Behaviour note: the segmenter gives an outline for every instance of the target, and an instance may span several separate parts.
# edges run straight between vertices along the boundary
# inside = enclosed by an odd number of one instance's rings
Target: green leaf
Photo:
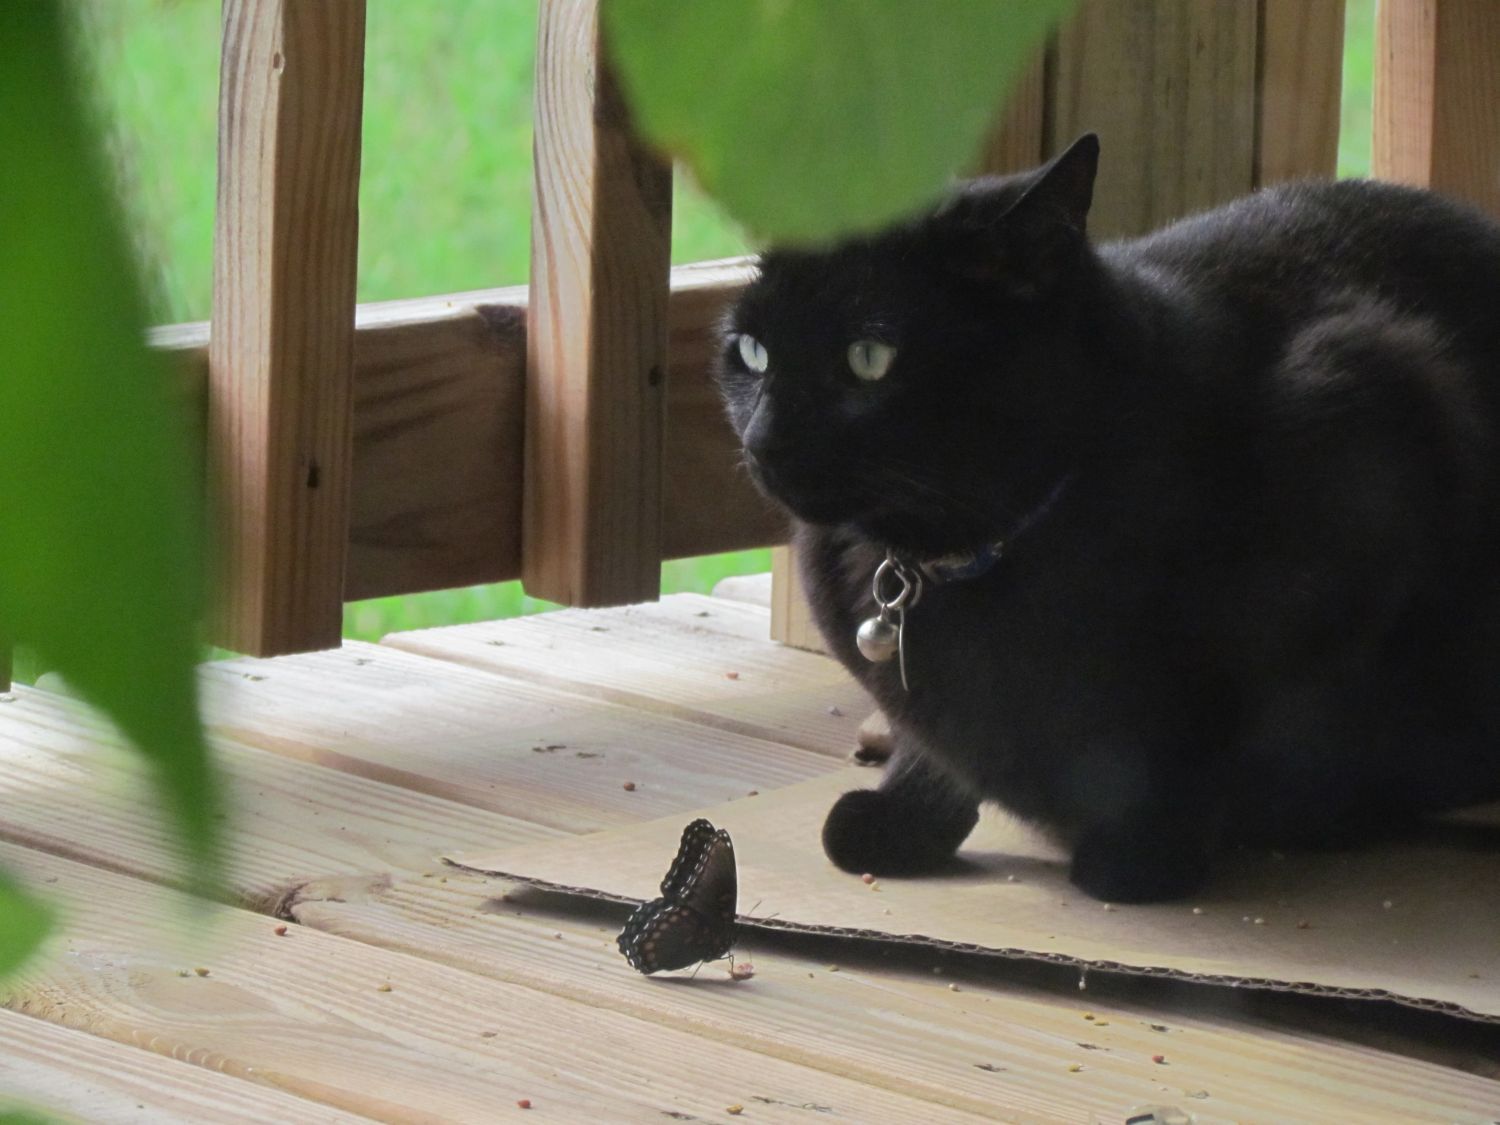
[[[0,1108],[0,1125],[57,1125],[58,1120],[39,1111],[23,1109],[12,1109]]]
[[[0,353],[0,633],[32,649],[85,698],[105,711],[147,757],[204,886],[214,875],[216,790],[197,713],[195,624],[201,588],[199,505],[201,486],[192,453],[196,425],[164,361],[145,348],[143,307],[92,123],[85,116],[61,8],[56,2],[0,2]]]
[[[952,175],[972,166],[1003,99],[1051,27],[1074,5],[1072,0],[604,0],[606,40],[638,127],[649,140],[689,165],[704,188],[760,239],[789,242],[813,241],[881,225],[930,201]]]
[[[34,952],[51,928],[51,915],[45,907],[0,873],[0,978],[7,976]]]

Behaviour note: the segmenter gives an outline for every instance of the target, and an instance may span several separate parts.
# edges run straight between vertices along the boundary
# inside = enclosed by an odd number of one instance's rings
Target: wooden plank
[[[240,1080],[180,1060],[0,1009],[0,1110],[22,1102],[45,1112],[49,1120],[66,1118],[92,1122],[148,1121],[162,1125],[200,1125],[276,1121],[330,1125],[367,1120],[260,1084]]]
[[[214,640],[227,648],[260,654],[336,646],[340,639],[349,520],[350,424],[365,6],[362,0],[311,4],[280,0],[225,0],[223,13],[213,331],[210,347],[209,448],[220,570]]]
[[[1258,51],[1254,183],[1259,186],[1300,177],[1333,177],[1336,173],[1341,110],[1345,0],[1260,0]]]
[[[1255,144],[1255,76],[1258,5],[1237,0],[1087,0],[1058,34],[1054,66],[1050,68],[1048,153],[1056,153],[1085,131],[1098,132],[1102,144],[1101,169],[1089,222],[1091,234],[1104,237],[1142,233],[1188,213],[1224,202],[1251,189]]]
[[[521,574],[520,546],[526,290],[509,288],[358,306],[356,317],[350,545],[345,595],[349,600],[514,579]],[[764,546],[786,539],[785,521],[761,498],[739,467],[739,451],[706,371],[717,350],[717,323],[726,303],[739,292],[751,270],[741,261],[678,266],[672,273],[662,549],[668,559]],[[184,394],[201,404],[209,326],[202,323],[156,329],[152,341],[179,357]]]
[[[1357,1122],[1469,1120],[1477,1106],[1498,1104],[1500,1081],[1306,1031],[1301,1007],[1276,1021],[1274,1004],[1227,999],[1219,994],[1092,982],[1086,996],[1017,982],[1035,978],[961,960],[904,957],[844,943],[771,943],[743,934],[739,955],[754,961],[755,978],[739,989],[713,988],[724,969],[708,965],[698,979],[709,987],[650,987],[625,969],[612,940],[614,915],[562,916],[520,891],[497,897],[507,886],[454,873],[444,885],[400,883],[351,904],[298,899],[291,912],[309,926],[421,956],[497,980],[524,984],[605,1011],[616,1012],[959,1109],[1009,1120],[1119,1121],[1137,1104],[1174,1104],[1193,1111],[1199,1121]],[[1408,1038],[1409,1049],[1484,1066],[1482,1052],[1440,1051]]]
[[[1045,49],[1038,52],[1037,57],[1008,93],[991,132],[986,139],[975,171],[979,174],[1006,174],[1027,170],[1042,163],[1044,156],[1046,94]]]
[[[599,47],[598,0],[541,0],[537,46],[530,319],[528,344],[523,579],[529,593],[569,605],[620,604],[654,599],[660,585],[662,470],[671,220],[671,164],[641,147],[631,133],[627,111]]]
[[[806,600],[806,591],[799,574],[794,551],[790,545],[773,549],[772,560],[771,627],[770,636],[776,641],[796,648],[819,652],[826,651]]]
[[[683,719],[720,732],[769,741],[841,760],[853,749],[856,724],[874,707],[869,698],[840,665],[827,657],[776,645],[765,640],[768,616],[756,607],[685,594],[665,598],[660,605],[598,611],[567,611],[517,619],[391,634],[381,645],[625,705],[637,712]],[[733,618],[756,632],[726,625]]]
[[[58,947],[5,986],[6,1005],[17,1011],[180,1058],[357,1114],[399,1121],[493,1121],[514,1111],[519,1098],[565,1121],[646,1121],[671,1111],[721,1121],[729,1104],[753,1105],[756,1120],[803,1121],[806,1103],[830,1104],[846,1119],[871,1122],[966,1121],[980,1118],[831,1073],[620,1013],[299,926],[278,937],[269,918],[230,908],[215,911],[213,947],[186,944],[173,924],[190,913],[184,897],[118,875],[2,844],[0,864],[33,882],[47,884],[69,919]],[[737,1005],[719,990],[726,1016]]]
[[[357,887],[402,875],[438,871],[438,856],[461,841],[484,847],[541,840],[557,834],[557,830],[446,798],[440,781],[413,780],[409,771],[392,785],[350,769],[326,768],[341,761],[336,745],[301,762],[219,737],[214,744],[234,818],[225,827],[228,887],[236,900],[269,909],[291,889],[312,880]],[[180,880],[182,856],[157,810],[140,756],[124,751],[108,724],[80,704],[50,692],[18,687],[0,714],[0,838],[163,883]],[[240,678],[246,694],[254,682]]]
[[[1377,14],[1376,83],[1372,163],[1375,176],[1431,188],[1474,204],[1500,217],[1500,7],[1489,0],[1382,0]]]
[[[575,833],[682,812],[821,775],[835,767],[828,757],[771,741],[768,734],[721,729],[508,677],[504,678],[398,650],[350,643],[344,650],[265,661],[232,661],[204,667],[207,722],[214,731],[291,758],[322,765]],[[475,642],[482,651],[503,654],[501,669],[526,660],[532,646],[518,635],[497,647],[491,635]],[[713,660],[713,640],[700,635],[691,647],[700,663]],[[605,648],[611,636],[585,624],[578,639]],[[569,645],[575,635],[568,630],[545,628],[526,637],[555,637]],[[684,657],[654,664],[664,674],[684,675]],[[738,687],[715,669],[713,687],[726,698]]]

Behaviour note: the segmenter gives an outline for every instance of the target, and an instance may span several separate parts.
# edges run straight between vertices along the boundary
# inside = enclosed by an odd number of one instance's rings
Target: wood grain
[[[762,608],[680,593],[653,605],[596,612],[576,611],[388,635],[381,645],[623,705],[639,712],[669,716],[729,734],[774,742],[840,761],[853,749],[857,723],[872,707],[869,697],[838,663],[827,657],[767,643],[769,616]]]
[[[365,8],[363,0],[300,3],[293,0],[225,0],[219,117],[219,182],[215,232],[213,337],[210,345],[209,446],[219,569],[214,642],[239,651],[265,654],[333,646],[339,643],[348,539],[352,361]]]
[[[979,1117],[866,1083],[578,1001],[296,925],[279,937],[266,917],[227,908],[214,912],[213,948],[184,941],[170,922],[190,915],[183,896],[93,868],[0,843],[0,863],[36,884],[45,881],[68,915],[63,948],[29,966],[0,993],[14,1011],[155,1051],[353,1113],[393,1122],[496,1121],[515,1113],[521,1097],[559,1121],[659,1121],[668,1110],[718,1122],[729,1104],[755,1105],[757,1121],[806,1121],[805,1103],[833,1104],[847,1120],[890,1123],[979,1121]]]
[[[1221,203],[1251,189],[1255,146],[1255,86],[1257,5],[1236,0],[1087,0],[1060,30],[1050,79],[1049,154],[1057,153],[1083,132],[1098,132],[1102,147],[1100,171],[1089,221],[1091,235],[1106,237],[1143,233],[1183,215]]]
[[[450,846],[500,846],[499,841],[529,842],[559,835],[557,830],[456,799],[442,777],[412,776],[421,754],[392,769],[359,768],[334,738],[319,753],[273,754],[222,734],[214,739],[214,758],[222,773],[232,819],[225,825],[228,889],[234,900],[268,909],[291,888],[315,880],[364,884],[437,869],[437,858]],[[117,735],[82,705],[50,692],[17,687],[14,701],[0,706],[0,796],[0,838],[157,882],[180,883],[183,861],[166,824],[159,818],[143,760],[121,747]],[[260,703],[258,672],[233,675],[244,703]],[[223,679],[209,685],[210,713],[222,713]],[[437,721],[413,714],[410,725]]]
[[[0,1009],[0,1110],[12,1108],[17,1101],[46,1111],[48,1121],[143,1122],[164,1125],[211,1125],[258,1122],[291,1122],[326,1125],[367,1120],[266,1086],[246,1082],[154,1052]]]
[[[1120,1121],[1135,1104],[1171,1104],[1191,1108],[1200,1121],[1363,1122],[1467,1120],[1467,1112],[1500,1096],[1500,1082],[1485,1078],[1256,1017],[1247,1003],[1199,990],[1163,1004],[1162,989],[1129,994],[1065,993],[1019,984],[1017,977],[949,962],[934,976],[932,961],[857,950],[844,943],[775,943],[747,933],[739,950],[757,969],[753,981],[739,990],[715,986],[723,970],[708,965],[699,976],[705,987],[647,987],[620,970],[611,927],[548,911],[546,900],[515,892],[498,912],[497,894],[512,886],[496,879],[483,884],[456,874],[444,885],[398,883],[352,904],[298,899],[292,913],[309,926],[423,957],[501,981],[526,983],[542,991],[648,1021],[937,1103],[1008,1121]],[[831,973],[827,958],[836,950],[839,968]]]
[[[350,545],[344,596],[350,600],[514,579],[520,576],[526,289],[505,288],[359,306],[356,312]],[[717,350],[717,320],[752,271],[739,260],[679,266],[672,271],[662,542],[663,558],[678,558],[765,546],[786,539],[786,526],[739,468],[739,450],[708,374]],[[209,326],[203,323],[157,328],[152,343],[178,356],[184,395],[202,405]]]
[[[1474,204],[1500,218],[1500,5],[1488,0],[1382,0],[1377,16],[1376,83],[1372,165],[1375,176],[1423,186]]]
[[[525,632],[501,631],[476,642],[480,652],[501,655],[494,669],[478,670],[385,646],[349,644],[340,652],[298,655],[267,662],[237,661],[205,667],[206,716],[211,730],[294,760],[323,766],[570,832],[584,832],[687,811],[821,775],[835,767],[829,756],[775,742],[767,727],[731,729],[581,691],[572,691],[565,676],[538,683],[509,674],[533,649]],[[727,696],[733,694],[713,654],[720,645],[713,634],[693,633],[692,652],[644,623],[636,627],[636,649],[655,647],[655,672],[695,680]],[[548,613],[541,635],[555,638],[558,657],[596,669],[624,657],[623,645],[601,630],[630,625],[596,618],[580,630]],[[742,698],[761,699],[772,689],[746,670]],[[813,711],[806,698],[782,705],[796,715]],[[786,686],[793,676],[783,671],[775,683]],[[340,683],[337,697],[326,689],[330,682]]]
[[[662,475],[671,219],[671,167],[637,142],[599,44],[598,0],[541,0],[534,105],[535,126],[530,309],[528,330],[523,580],[529,593],[569,605],[610,605],[652,600],[660,587]]]
[[[1255,162],[1254,181],[1257,186],[1300,177],[1333,177],[1336,173],[1341,111],[1345,0],[1260,0],[1258,47]]]

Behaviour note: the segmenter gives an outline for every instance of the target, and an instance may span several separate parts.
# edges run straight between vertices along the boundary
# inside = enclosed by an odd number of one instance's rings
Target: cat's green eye
[[[854,374],[863,381],[875,381],[885,377],[896,355],[896,348],[879,341],[866,339],[851,344],[848,350],[848,363]]]
[[[743,333],[738,336],[738,348],[740,357],[746,368],[755,373],[764,373],[769,367],[769,356],[767,350],[763,344],[752,336]]]

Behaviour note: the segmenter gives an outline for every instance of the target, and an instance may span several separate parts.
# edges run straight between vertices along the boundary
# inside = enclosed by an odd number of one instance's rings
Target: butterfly
[[[618,937],[617,945],[632,967],[645,974],[682,968],[728,955],[734,943],[737,900],[737,876],[733,846],[729,834],[700,817],[683,830],[678,852],[660,887],[661,897],[640,905],[632,914]]]

